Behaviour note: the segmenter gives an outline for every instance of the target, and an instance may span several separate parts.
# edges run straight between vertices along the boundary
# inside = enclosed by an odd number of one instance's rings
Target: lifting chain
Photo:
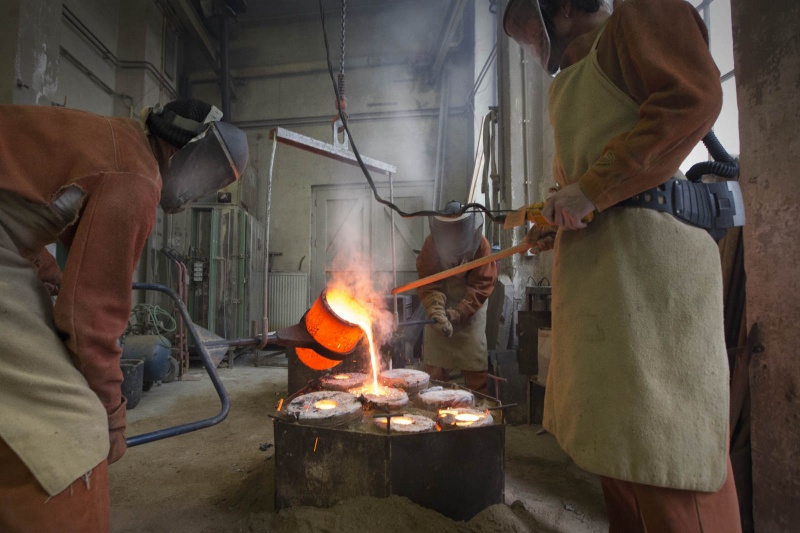
[[[346,0],[342,0],[341,25],[341,35],[340,58],[340,70],[338,76],[338,89],[340,101],[345,101],[345,76],[344,72],[345,54],[346,19]]]
[[[342,0],[341,25],[340,67],[338,76],[337,85],[338,98],[337,111],[341,110],[341,114],[337,113],[332,122],[333,136],[333,144],[336,149],[349,150],[349,141],[345,132],[344,122],[348,117],[346,111],[347,103],[345,89],[345,75],[344,71],[345,55],[346,8],[346,0]]]

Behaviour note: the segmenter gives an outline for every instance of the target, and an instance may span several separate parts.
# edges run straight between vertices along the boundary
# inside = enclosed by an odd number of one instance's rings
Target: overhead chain
[[[341,27],[340,65],[340,71],[338,75],[338,89],[340,101],[345,100],[345,76],[344,72],[345,54],[345,42],[346,20],[346,0],[342,0]]]

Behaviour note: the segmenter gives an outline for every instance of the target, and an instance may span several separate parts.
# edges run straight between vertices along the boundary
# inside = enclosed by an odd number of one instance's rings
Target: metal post
[[[217,294],[218,278],[220,270],[220,260],[224,258],[220,255],[219,244],[219,214],[217,209],[212,208],[210,211],[211,218],[210,227],[210,231],[208,275],[208,290],[207,299],[208,303],[207,328],[211,332],[216,334],[217,316],[216,312],[217,306]]]
[[[230,106],[230,81],[229,58],[229,46],[228,25],[227,16],[223,13],[218,14],[218,35],[220,51],[219,56],[221,105],[224,119],[229,122],[231,121]]]
[[[397,287],[396,253],[395,250],[395,213],[394,209],[390,209],[391,254],[393,283],[393,287]],[[398,296],[395,294],[393,298],[394,316],[395,324],[399,323],[398,304]],[[393,187],[393,174],[389,173],[389,199],[390,203],[394,204]]]
[[[267,183],[266,216],[264,234],[264,276],[263,299],[263,316],[262,337],[258,350],[264,349],[268,341],[269,328],[268,313],[268,298],[269,290],[268,286],[269,280],[269,256],[270,228],[272,189],[272,184],[275,158],[278,139],[277,131],[272,137],[272,146]]]

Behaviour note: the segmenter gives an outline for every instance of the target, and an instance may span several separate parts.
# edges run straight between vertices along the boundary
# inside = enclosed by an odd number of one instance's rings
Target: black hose
[[[737,162],[724,148],[712,130],[701,140],[708,150],[714,161],[708,161],[695,164],[685,173],[688,180],[695,182],[699,182],[703,175],[714,175],[726,178],[734,178],[739,176],[739,167]]]

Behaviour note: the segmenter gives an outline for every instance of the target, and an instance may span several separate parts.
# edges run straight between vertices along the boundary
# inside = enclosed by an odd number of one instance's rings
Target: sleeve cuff
[[[608,192],[607,183],[599,176],[590,171],[579,178],[578,182],[581,190],[595,206],[598,211],[602,211],[614,205],[619,202]]]

